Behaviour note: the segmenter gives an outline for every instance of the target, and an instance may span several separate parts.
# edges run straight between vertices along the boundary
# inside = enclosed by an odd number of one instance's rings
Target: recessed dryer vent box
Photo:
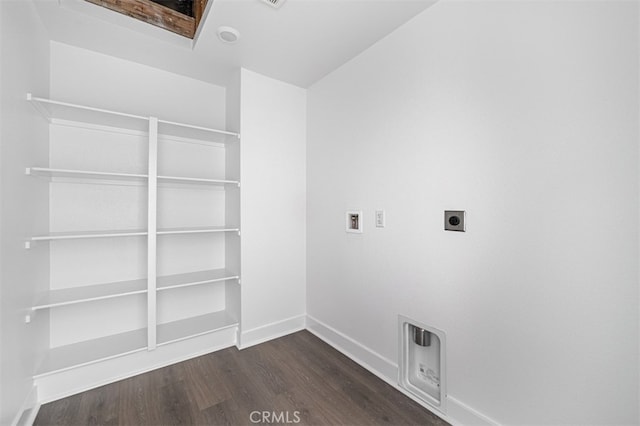
[[[362,211],[355,210],[351,210],[346,212],[346,232],[355,233],[363,233],[363,216]]]

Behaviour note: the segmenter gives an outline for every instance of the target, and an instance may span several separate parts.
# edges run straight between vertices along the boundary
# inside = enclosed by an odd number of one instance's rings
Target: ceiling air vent
[[[261,0],[265,3],[275,8],[279,8],[285,1],[286,0]]]

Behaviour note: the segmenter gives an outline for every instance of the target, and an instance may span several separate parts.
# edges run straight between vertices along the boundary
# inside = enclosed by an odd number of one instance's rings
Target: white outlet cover
[[[385,211],[383,210],[376,210],[375,215],[375,219],[376,227],[383,228],[384,228],[386,224],[385,221]]]

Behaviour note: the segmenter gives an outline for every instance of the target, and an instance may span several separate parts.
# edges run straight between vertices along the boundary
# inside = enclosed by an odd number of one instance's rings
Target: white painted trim
[[[390,384],[396,386],[398,368],[397,364],[339,331],[317,319],[307,314],[307,330],[370,371]]]
[[[460,401],[456,398],[450,395],[447,396],[448,404],[448,412],[451,417],[455,418],[457,425],[499,426],[501,424]]]
[[[400,392],[439,417],[455,426],[481,425],[486,426],[501,426],[498,422],[479,412],[451,395],[447,395],[448,414],[445,415],[399,386],[397,382],[397,364],[343,333],[309,315],[300,315],[265,325],[240,333],[230,327],[232,338],[218,344],[184,354],[168,357],[150,366],[111,376],[107,379],[87,382],[74,386],[61,387],[54,392],[49,392],[40,398],[34,391],[32,395],[38,399],[34,401],[35,410],[28,417],[29,422],[23,424],[28,425],[32,424],[40,405],[154,370],[236,345],[243,349],[305,329],[313,334]],[[23,426],[18,423],[24,410],[17,417],[11,426]],[[164,346],[153,352],[163,351]],[[31,394],[23,405],[26,407]],[[238,335],[242,340],[236,341]]]
[[[28,416],[26,418],[24,424],[18,425],[19,426],[32,426],[39,412],[41,405],[39,402],[36,402],[34,406],[31,409]]]
[[[304,330],[306,325],[306,315],[300,315],[278,321],[248,330],[244,330],[240,333],[239,348],[244,349],[271,340],[299,331]]]
[[[10,426],[30,426],[32,425],[39,410],[40,406],[37,396],[37,387],[34,385],[26,396],[19,410],[13,420]]]
[[[156,304],[157,298],[156,286],[157,274],[157,255],[156,251],[157,233],[157,189],[158,145],[158,119],[155,117],[150,117],[149,121],[148,168],[148,218],[147,227],[148,231],[147,238],[147,333],[148,337],[147,342],[147,347],[149,351],[156,349],[157,317],[157,308]]]
[[[307,330],[364,368],[434,414],[455,426],[480,425],[500,426],[498,422],[475,410],[449,394],[447,395],[448,405],[448,414],[444,414],[399,386],[398,381],[398,365],[394,362],[332,327],[307,314]]]

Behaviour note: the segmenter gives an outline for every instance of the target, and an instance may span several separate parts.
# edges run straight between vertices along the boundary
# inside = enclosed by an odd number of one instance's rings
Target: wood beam
[[[195,30],[197,30],[199,26],[203,16],[206,9],[207,3],[208,0],[193,0],[193,8],[195,20]]]
[[[89,2],[112,10],[159,27],[188,38],[193,39],[195,34],[196,27],[196,19],[183,14],[148,0],[85,0]],[[198,10],[198,4],[203,2],[202,8],[200,14],[200,18],[206,5],[206,0],[194,0],[194,10]]]

